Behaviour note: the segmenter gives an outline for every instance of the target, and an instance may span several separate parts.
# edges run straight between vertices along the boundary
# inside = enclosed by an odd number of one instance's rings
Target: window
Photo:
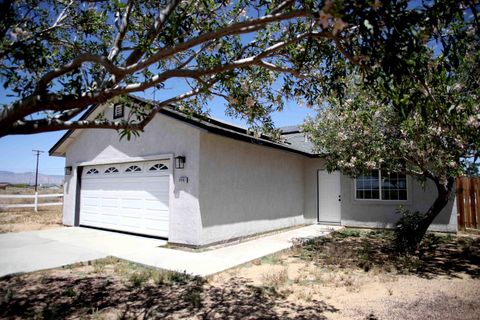
[[[406,175],[402,173],[392,173],[382,170],[373,170],[368,173],[357,178],[355,182],[355,198],[361,200],[367,200],[371,199],[376,200],[407,200],[407,184]]]
[[[86,173],[86,175],[90,175],[99,174],[99,172],[96,168],[93,168],[89,169]]]
[[[124,171],[127,172],[140,172],[142,171],[140,167],[136,165],[133,165],[129,167]]]
[[[124,106],[119,104],[115,104],[113,108],[113,119],[117,119],[125,117],[124,116]]]
[[[120,171],[117,168],[113,167],[109,167],[109,168],[105,170],[105,174],[108,174],[117,173]]]
[[[156,164],[151,167],[150,167],[149,171],[153,171],[168,170],[168,167],[163,164],[157,163],[159,164]]]

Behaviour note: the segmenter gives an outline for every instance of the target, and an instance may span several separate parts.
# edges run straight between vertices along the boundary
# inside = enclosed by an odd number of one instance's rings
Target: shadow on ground
[[[78,318],[98,318],[106,314],[119,319],[171,319],[188,318],[209,319],[213,318],[222,319],[327,319],[321,314],[326,311],[336,312],[337,310],[321,301],[312,301],[308,307],[287,301],[281,294],[265,288],[252,286],[244,279],[236,279],[222,287],[216,287],[196,281],[184,283],[155,285],[150,283],[137,287],[108,276],[54,276],[47,273],[38,275],[34,280],[31,275],[7,277],[0,280],[0,318],[30,318],[53,319]]]
[[[446,276],[455,277],[460,273],[464,273],[474,278],[480,277],[480,236],[456,236],[441,234],[427,234],[418,251],[413,255],[403,255],[396,252],[393,248],[393,233],[389,231],[364,231],[348,229],[344,231],[333,233],[330,237],[318,238],[299,245],[294,248],[296,255],[303,259],[310,260],[324,267],[361,268],[367,271],[373,268],[381,269],[382,271],[409,274],[415,274],[421,277],[430,278],[437,276]]]

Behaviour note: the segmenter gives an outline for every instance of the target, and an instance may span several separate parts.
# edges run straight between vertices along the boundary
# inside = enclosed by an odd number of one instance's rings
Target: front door
[[[341,198],[340,175],[340,171],[335,171],[329,174],[327,170],[318,170],[318,221],[322,223],[335,224],[340,224],[341,218]]]

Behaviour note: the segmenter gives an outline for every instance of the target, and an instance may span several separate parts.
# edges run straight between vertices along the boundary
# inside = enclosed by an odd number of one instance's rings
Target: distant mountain
[[[16,173],[8,171],[0,171],[0,183],[25,184],[34,185],[35,181],[35,172]],[[47,175],[39,173],[38,176],[38,184],[43,185],[63,185],[64,177],[63,175]]]

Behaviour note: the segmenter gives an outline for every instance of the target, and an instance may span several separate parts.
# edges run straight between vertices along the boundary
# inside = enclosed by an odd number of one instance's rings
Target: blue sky
[[[11,171],[21,173],[35,170],[35,157],[32,151],[34,149],[46,151],[40,157],[39,172],[46,174],[52,174],[63,175],[64,165],[64,158],[48,156],[48,150],[58,141],[65,131],[54,132],[30,135],[25,135],[9,136],[0,138],[0,171]],[[302,123],[306,116],[315,112],[305,107],[298,106],[295,102],[289,102],[282,112],[278,112],[272,115],[272,117],[277,127]],[[222,100],[218,99],[214,99],[209,107],[211,116],[218,119],[242,126],[245,124],[239,119],[233,119],[225,115]],[[11,101],[11,98],[7,97],[6,92],[0,87],[0,104],[6,104]],[[149,99],[153,98],[152,93],[148,92],[143,94],[141,92],[135,94]],[[173,90],[168,94],[172,94],[174,90]]]
[[[48,156],[48,151],[61,137],[66,131],[59,131],[47,133],[30,135],[9,136],[0,138],[0,171],[26,172],[35,170],[35,164],[36,158],[32,151],[33,149],[46,151],[40,157],[39,172],[46,174],[54,174],[63,175],[64,167],[64,158]],[[284,110],[273,114],[272,118],[277,127],[299,124],[303,121],[308,114],[313,115],[314,111],[306,107],[299,106],[293,101],[286,103]],[[155,100],[159,101],[179,94],[190,90],[182,80],[177,79],[165,82],[165,89],[156,92]],[[245,127],[245,123],[240,119],[231,118],[225,114],[224,101],[219,98],[214,98],[208,108],[212,117],[233,124]],[[0,81],[0,105],[10,103],[13,99],[6,94],[10,93],[4,90],[1,79]],[[138,92],[134,94],[149,99],[154,99],[153,90],[150,89],[145,92]],[[243,41],[250,42],[253,38],[252,34],[243,35]]]

